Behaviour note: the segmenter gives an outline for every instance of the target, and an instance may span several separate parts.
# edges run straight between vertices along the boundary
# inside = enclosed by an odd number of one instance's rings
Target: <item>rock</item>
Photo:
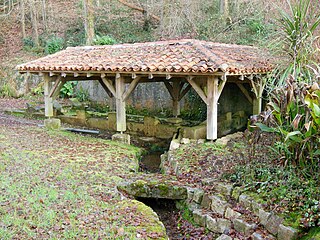
[[[280,224],[278,230],[278,232],[277,239],[282,240],[293,240],[298,238],[298,232],[297,230],[293,228],[288,226],[284,226],[283,224]]]
[[[232,190],[233,190],[233,186],[230,184],[222,183],[218,183],[215,185],[215,189],[221,194],[228,197],[231,196]]]
[[[45,119],[44,122],[45,127],[49,130],[59,130],[61,127],[61,120],[59,119],[53,118],[49,118],[51,119]]]
[[[188,203],[187,205],[189,210],[192,211],[196,210],[197,209],[201,209],[201,206],[200,205],[193,202],[192,203]]]
[[[224,200],[217,196],[212,196],[211,199],[211,210],[216,213],[221,214],[223,217],[225,212],[225,211],[228,205],[229,207],[229,204]]]
[[[211,198],[208,194],[204,194],[201,202],[201,206],[204,208],[209,209],[211,208],[211,202],[212,202]]]
[[[225,213],[225,217],[229,219],[233,219],[238,218],[241,216],[241,213],[240,213],[236,211],[235,211],[229,207],[227,207]]]
[[[207,186],[212,185],[217,182],[217,179],[213,178],[203,178],[205,179],[201,179],[201,182],[202,184]]]
[[[228,233],[231,228],[231,221],[227,220],[228,219],[218,218],[212,218],[211,216],[207,215],[206,218],[206,227],[211,231],[215,233]]]
[[[259,216],[259,211],[262,207],[263,206],[254,200],[252,200],[252,210],[255,215]]]
[[[232,238],[230,236],[223,234],[221,236],[216,239],[217,240],[232,240]]]
[[[252,198],[244,194],[241,194],[239,197],[239,203],[243,205],[247,210],[252,210]]]
[[[53,108],[59,111],[60,112],[62,112],[62,106],[57,100],[53,100],[52,104],[53,102]]]
[[[231,197],[238,201],[239,197],[241,194],[243,190],[241,189],[243,188],[238,187],[234,187],[232,192]]]
[[[238,133],[230,134],[228,135],[220,138],[216,140],[216,143],[220,145],[225,146],[229,143],[228,142],[234,139],[242,138],[243,137],[243,133],[241,132],[236,132]]]
[[[270,216],[269,216],[266,224],[265,227],[271,234],[276,235],[278,234],[279,226],[284,220],[278,216],[272,213],[271,214]]]
[[[190,139],[188,138],[182,138],[180,142],[182,144],[190,144]]]
[[[193,197],[193,201],[200,204],[203,198],[204,192],[202,189],[195,189],[194,192]]]
[[[197,144],[203,144],[207,141],[204,139],[198,139],[197,142]]]
[[[112,135],[112,141],[116,141],[122,143],[131,145],[130,144],[130,135],[128,134],[121,134],[120,133]]]
[[[194,191],[197,189],[195,188],[187,187],[187,198],[190,203],[193,199]]]
[[[256,227],[256,225],[254,224],[250,224],[240,219],[235,219],[233,220],[234,228],[235,230],[239,232],[246,234],[244,235],[249,235],[251,231],[255,229]]]
[[[266,226],[268,219],[269,218],[271,214],[270,213],[263,210],[264,209],[259,209],[259,214],[258,214],[260,222],[263,226]]]
[[[169,150],[171,151],[179,148],[180,147],[180,143],[174,140],[172,140],[170,144]]]
[[[276,239],[272,236],[271,235],[263,236],[260,234],[256,232],[257,233],[253,233],[251,237],[252,239],[253,240],[274,240]]]
[[[206,219],[206,214],[203,214],[201,210],[197,209],[193,211],[193,218],[195,223],[200,226],[205,226],[206,224],[205,225],[206,221],[205,223]]]

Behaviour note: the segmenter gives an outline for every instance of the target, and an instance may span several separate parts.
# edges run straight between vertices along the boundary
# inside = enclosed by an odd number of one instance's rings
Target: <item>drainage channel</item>
[[[152,208],[166,228],[167,235],[170,240],[195,239],[200,239],[204,240],[215,239],[215,236],[211,233],[206,231],[206,229],[202,227],[198,227],[192,224],[193,221],[191,213],[186,209],[181,210],[176,207],[182,204],[177,200],[162,198],[152,198],[136,197],[135,199]],[[160,173],[161,156],[169,147],[170,142],[169,141],[145,137],[133,137],[131,143],[138,147],[144,148],[146,152],[139,161],[139,171],[150,174],[155,173]],[[99,133],[83,131],[73,131],[73,132],[84,135],[90,135],[94,137],[106,139],[111,139],[112,134],[106,131],[102,131]]]

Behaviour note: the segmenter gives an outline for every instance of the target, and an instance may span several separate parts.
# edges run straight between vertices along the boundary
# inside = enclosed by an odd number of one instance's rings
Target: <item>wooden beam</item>
[[[101,77],[101,79],[105,85],[112,94],[114,96],[116,96],[116,90],[113,85],[111,80],[110,80],[105,77]]]
[[[117,127],[117,131],[122,132],[126,131],[126,117],[125,106],[125,102],[122,97],[125,90],[125,83],[124,78],[119,75],[118,79],[116,76],[116,90],[115,94],[116,100],[116,111]]]
[[[174,117],[178,117],[180,114],[180,108],[179,99],[181,88],[181,86],[180,81],[173,81],[173,86],[172,84],[173,92],[173,115]]]
[[[218,121],[218,109],[219,89],[219,79],[216,77],[208,77],[207,82],[208,95],[207,100],[207,139],[212,140],[213,140],[217,139],[217,135],[218,125],[217,127]]]
[[[103,79],[100,79],[98,80],[100,84],[106,92],[110,98],[114,97],[114,96],[105,84],[102,80]]]
[[[207,96],[206,95],[203,90],[193,79],[193,77],[187,77],[187,80],[192,87],[197,93],[206,104],[208,104]]]
[[[60,91],[66,82],[66,81],[67,80],[63,79],[61,80],[59,85],[55,91],[52,96],[53,99],[57,98],[60,93]]]
[[[174,98],[173,88],[171,84],[168,82],[164,82],[165,85],[172,99]]]
[[[49,118],[51,118],[53,115],[53,106],[52,97],[49,96],[50,94],[51,87],[52,83],[49,75],[48,74],[44,74],[43,79],[44,77],[44,92],[45,110],[45,116]]]
[[[179,101],[181,101],[183,97],[187,94],[192,87],[189,83],[185,88],[180,94],[179,99]]]
[[[129,97],[132,92],[136,87],[138,83],[141,78],[140,76],[135,78],[134,79],[130,84],[128,88],[123,94],[122,99],[123,97],[123,101],[126,101]]]
[[[250,82],[254,92],[255,96],[253,99],[253,114],[256,115],[260,114],[262,109],[262,96],[265,86],[266,82],[263,78],[259,77],[260,78],[256,78],[256,82],[253,78]]]
[[[225,74],[222,78],[222,80],[220,83],[218,82],[218,95],[217,98],[218,96],[218,100],[222,92],[227,81],[227,78]],[[219,80],[217,77],[218,81],[220,81]]]
[[[55,93],[58,87],[61,82],[61,76],[57,76],[57,77],[53,86],[50,92],[49,97],[53,97],[54,93]]]
[[[244,87],[242,83],[236,83],[236,84],[247,99],[251,104],[253,104],[253,100],[246,88]]]

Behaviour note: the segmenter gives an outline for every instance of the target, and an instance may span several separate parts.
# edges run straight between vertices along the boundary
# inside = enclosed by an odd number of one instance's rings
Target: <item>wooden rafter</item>
[[[124,102],[125,101],[129,98],[129,97],[132,92],[136,87],[138,83],[141,78],[142,77],[139,76],[135,77],[133,81],[130,84],[128,88],[123,94],[122,97]]]
[[[205,93],[201,87],[193,80],[193,77],[187,77],[187,80],[192,87],[197,93],[206,104],[208,104],[207,97]]]
[[[107,88],[112,94],[114,96],[116,96],[116,91],[114,86],[113,85],[111,80],[101,76],[101,79],[104,84]]]

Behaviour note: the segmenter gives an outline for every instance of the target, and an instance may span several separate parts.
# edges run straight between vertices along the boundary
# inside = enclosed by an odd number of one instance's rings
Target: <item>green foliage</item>
[[[2,87],[0,87],[0,97],[15,97],[16,95],[15,89],[12,88],[8,83],[4,83]]]
[[[281,51],[281,55],[287,56],[289,60],[285,65],[281,65],[276,71],[280,76],[269,84],[272,86],[280,86],[284,85],[288,76],[293,75],[296,80],[311,83],[312,81],[312,73],[308,67],[308,65],[312,64],[316,50],[314,43],[317,38],[314,34],[320,23],[320,16],[319,12],[312,12],[314,8],[311,5],[311,0],[301,0],[294,4],[288,1],[290,12],[288,13],[281,9],[279,10],[282,18],[278,19],[279,27],[279,36],[276,40],[275,46]]]
[[[316,83],[311,86],[297,83],[292,77],[287,82],[286,86],[282,88],[276,89],[270,94],[270,101],[268,104],[268,111],[262,115],[263,121],[254,124],[259,127],[261,131],[275,133],[279,140],[274,144],[274,149],[284,157],[285,161],[285,165],[292,164],[296,166],[305,176],[316,176],[319,174],[320,154],[320,89],[317,83]]]
[[[313,180],[302,178],[293,168],[284,168],[280,166],[274,166],[267,164],[252,162],[250,164],[244,165],[238,165],[234,171],[235,172],[227,177],[232,181],[253,193],[264,203],[274,210],[277,210],[283,215],[287,224],[289,224],[293,227],[300,227],[308,229],[309,227],[320,226],[319,189],[317,180]]]
[[[65,44],[67,46],[73,46],[71,47],[83,45],[85,44],[85,33],[82,22],[77,22],[74,26],[66,30],[64,34]]]
[[[94,40],[93,43],[95,45],[112,45],[116,43],[116,40],[113,38],[109,36],[101,36],[97,35]]]
[[[48,54],[52,54],[57,52],[63,49],[64,44],[64,40],[62,38],[55,36],[54,36],[50,38],[46,41],[45,48],[45,53]]]
[[[84,87],[80,86],[80,89],[77,90],[75,94],[75,96],[80,102],[84,102],[89,101],[89,94],[88,90],[82,88]]]
[[[77,84],[77,82],[73,81],[68,81],[68,83],[67,81],[61,89],[60,92],[60,96],[63,98],[69,98],[73,96],[74,96],[75,92],[75,88]]]
[[[30,49],[34,47],[35,45],[35,44],[32,38],[31,37],[27,37],[23,39],[23,45],[25,49]]]
[[[207,116],[207,110],[206,105],[203,101],[195,91],[192,90],[188,92],[188,93],[186,96],[186,106],[185,108],[181,110],[181,118],[185,119],[198,121],[202,121],[206,120]]]

